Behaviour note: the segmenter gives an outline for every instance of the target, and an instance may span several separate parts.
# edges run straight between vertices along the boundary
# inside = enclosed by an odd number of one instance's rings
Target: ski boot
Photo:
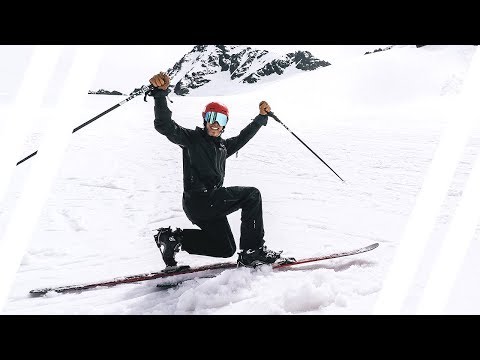
[[[255,249],[242,250],[238,253],[237,266],[253,267],[252,268],[266,264],[272,264],[281,258],[281,253],[284,251],[275,252],[277,251],[269,250],[265,245]]]
[[[157,229],[158,233],[154,235],[154,239],[162,255],[162,258],[166,266],[164,270],[166,272],[173,272],[189,268],[189,266],[178,266],[174,256],[181,250],[181,231],[178,227],[175,231],[172,231],[170,227],[167,228],[161,228]]]

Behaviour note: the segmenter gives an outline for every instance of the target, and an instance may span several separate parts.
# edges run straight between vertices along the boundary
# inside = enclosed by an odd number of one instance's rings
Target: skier
[[[282,251],[277,252],[266,248],[265,244],[261,193],[257,188],[237,186],[227,187],[223,185],[225,174],[225,163],[227,158],[239,150],[258,132],[261,127],[267,125],[268,117],[267,113],[271,111],[269,104],[262,100],[259,105],[259,113],[237,136],[226,139],[221,138],[229,119],[229,112],[226,106],[217,102],[208,103],[202,112],[203,128],[187,129],[177,124],[172,118],[172,111],[167,107],[166,97],[169,93],[170,77],[164,72],[159,72],[148,81],[155,87],[146,94],[154,98],[154,128],[171,142],[180,146],[183,152],[183,183],[184,189],[182,201],[183,209],[188,219],[201,229],[183,229],[159,228],[154,237],[167,269],[178,266],[174,256],[181,250],[191,254],[225,258],[233,256],[236,250],[235,240],[226,216],[241,209],[241,232],[237,262],[238,266],[255,267],[259,265],[273,263],[280,258]]]

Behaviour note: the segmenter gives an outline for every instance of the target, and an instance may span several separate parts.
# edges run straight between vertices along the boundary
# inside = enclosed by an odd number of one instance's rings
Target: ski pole
[[[108,109],[93,118],[82,124],[74,129],[73,129],[72,133],[74,133],[84,127],[101,117],[113,110],[119,107],[132,99],[137,96],[145,93],[150,90],[154,89],[153,85],[148,85],[150,86],[142,86],[141,88],[137,89],[127,98]],[[16,164],[17,166],[23,162],[36,155],[38,151],[39,150],[37,150],[21,160]]]
[[[294,136],[308,149],[321,161],[343,182],[345,181],[327,164],[308,146],[294,133],[272,112],[268,112],[267,115],[271,117],[282,125]]]

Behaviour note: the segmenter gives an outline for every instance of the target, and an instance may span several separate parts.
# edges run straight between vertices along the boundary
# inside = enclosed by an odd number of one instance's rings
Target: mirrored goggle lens
[[[209,122],[211,124],[218,122],[220,126],[224,126],[226,125],[228,121],[228,117],[224,114],[216,112],[207,112],[205,115],[205,121]]]

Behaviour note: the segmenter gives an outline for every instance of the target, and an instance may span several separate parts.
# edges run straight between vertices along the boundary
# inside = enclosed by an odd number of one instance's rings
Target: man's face
[[[206,127],[208,135],[215,137],[217,137],[221,135],[223,128],[223,127],[219,125],[219,123],[215,121],[212,125],[208,122],[206,122]]]

